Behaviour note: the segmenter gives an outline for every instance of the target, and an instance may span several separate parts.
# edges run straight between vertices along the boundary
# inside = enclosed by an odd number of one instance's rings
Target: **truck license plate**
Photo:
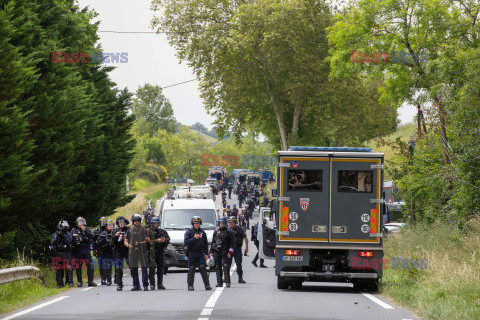
[[[285,261],[303,261],[303,256],[282,256],[282,260]]]

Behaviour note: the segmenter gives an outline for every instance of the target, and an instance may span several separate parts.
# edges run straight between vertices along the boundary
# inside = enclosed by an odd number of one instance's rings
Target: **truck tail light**
[[[289,256],[296,256],[300,255],[300,250],[286,250],[286,255]]]
[[[369,251],[359,251],[358,254],[359,257],[373,257],[373,252]]]

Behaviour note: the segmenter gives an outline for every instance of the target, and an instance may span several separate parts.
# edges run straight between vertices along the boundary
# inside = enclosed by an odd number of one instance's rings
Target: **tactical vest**
[[[233,230],[235,235],[235,247],[242,247],[243,243],[243,234],[244,233],[240,232],[244,230],[239,227],[240,226],[236,226]]]
[[[202,235],[202,237],[198,239],[194,239],[194,242],[192,247],[202,248],[203,250],[204,245],[203,230],[199,229],[193,229],[193,235],[198,234]]]

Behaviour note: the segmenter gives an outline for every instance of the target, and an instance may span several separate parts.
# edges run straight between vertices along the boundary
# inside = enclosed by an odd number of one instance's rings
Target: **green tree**
[[[328,53],[327,33],[326,29],[331,23],[332,17],[329,6],[322,2],[310,0],[296,0],[282,1],[274,0],[248,1],[223,1],[191,0],[180,2],[169,0],[154,0],[154,9],[162,9],[163,15],[154,19],[153,25],[172,32],[167,35],[170,42],[177,50],[180,60],[185,60],[201,78],[200,87],[206,108],[216,117],[215,124],[220,137],[232,131],[239,140],[244,131],[253,131],[261,133],[274,145],[285,149],[292,144],[302,143],[313,144],[336,140],[349,135],[344,132],[333,131],[323,127],[315,127],[317,134],[312,134],[311,129],[319,115],[332,127],[343,122],[343,118],[336,115],[355,114],[358,109],[355,100],[341,100],[345,92],[351,91],[346,83],[339,81],[332,85],[329,80],[329,65],[324,61]],[[395,124],[395,109],[386,112],[389,131]],[[375,127],[359,126],[362,131],[380,131]],[[354,84],[363,92],[361,80]],[[372,100],[378,104],[378,97],[375,93]],[[340,111],[330,112],[340,106]],[[356,117],[358,122],[364,117]],[[371,99],[373,95],[365,95]],[[384,104],[379,104],[388,109]]]
[[[150,137],[160,129],[164,129],[168,132],[175,132],[176,121],[173,115],[173,109],[168,99],[164,96],[160,87],[148,84],[143,86],[138,88],[132,107],[132,111],[135,116],[144,120],[144,124],[145,126],[143,132],[149,133]]]

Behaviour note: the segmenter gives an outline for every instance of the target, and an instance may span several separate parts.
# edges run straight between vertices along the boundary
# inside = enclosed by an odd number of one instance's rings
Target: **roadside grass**
[[[403,306],[413,311],[424,319],[435,320],[440,319],[451,320],[480,319],[480,218],[469,221],[463,231],[459,230],[455,225],[446,223],[439,223],[432,225],[418,224],[414,226],[407,226],[401,233],[390,236],[385,241],[385,258],[389,259],[399,257],[403,259],[428,259],[428,269],[391,269],[391,261],[388,269],[384,271],[384,276],[382,280],[381,293]]]
[[[57,289],[57,285],[55,279],[55,270],[52,270],[49,266],[45,266],[25,257],[25,255],[18,253],[17,255],[17,259],[13,261],[0,261],[1,268],[9,268],[21,266],[34,266],[39,268],[44,276],[45,283],[37,279],[33,279],[17,281],[0,285],[0,314],[6,313],[39,301],[48,297],[68,290],[68,288]]]
[[[128,205],[128,219],[132,218],[132,215],[136,213],[141,214],[145,209],[148,205],[150,199],[152,206],[155,206],[155,202],[163,196],[171,186],[167,184],[154,184],[146,180],[140,179],[136,179],[130,191],[131,194],[136,194],[136,196]],[[118,216],[122,216],[127,217],[126,206],[117,209],[114,214],[108,217],[114,221]]]

